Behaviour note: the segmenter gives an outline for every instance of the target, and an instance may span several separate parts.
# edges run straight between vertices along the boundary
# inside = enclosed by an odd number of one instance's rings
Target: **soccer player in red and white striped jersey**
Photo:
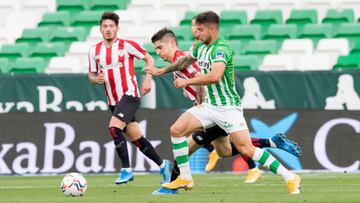
[[[139,148],[141,152],[156,163],[160,167],[160,171],[163,176],[164,181],[168,181],[170,177],[170,161],[161,159],[148,140],[144,138],[136,120],[135,115],[140,106],[140,95],[146,95],[151,89],[151,75],[147,74],[139,92],[138,84],[134,68],[134,59],[144,60],[148,66],[154,66],[154,59],[139,45],[135,41],[121,39],[117,37],[119,16],[115,13],[111,12],[105,12],[100,19],[100,31],[104,40],[89,48],[89,80],[95,84],[103,84],[107,98],[109,107],[112,113],[109,125],[109,131],[113,138],[117,153],[122,162],[122,168],[119,178],[114,182],[117,184],[125,183],[134,179],[130,166],[127,145],[123,133],[126,133],[131,141]]]

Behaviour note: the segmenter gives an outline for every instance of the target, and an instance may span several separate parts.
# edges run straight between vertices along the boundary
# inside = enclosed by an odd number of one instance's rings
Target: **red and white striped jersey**
[[[135,42],[130,40],[117,39],[110,48],[106,48],[102,41],[100,42],[90,48],[89,53],[89,72],[103,73],[105,81],[104,86],[108,101],[108,105],[116,105],[120,100],[124,94],[129,95],[136,97],[140,97],[139,90],[137,80],[134,67],[134,56],[138,59],[143,59],[147,51]]]
[[[199,66],[195,63],[192,64],[185,69],[181,71],[174,71],[173,74],[175,79],[178,78],[182,78],[187,79],[192,78],[195,76],[196,72],[200,72],[200,70]],[[186,86],[184,89],[187,96],[196,106],[198,103],[197,96],[198,98],[198,96],[196,92],[196,86],[195,86],[189,85],[191,86]],[[187,54],[183,51],[177,50],[174,55],[172,62],[174,62]]]

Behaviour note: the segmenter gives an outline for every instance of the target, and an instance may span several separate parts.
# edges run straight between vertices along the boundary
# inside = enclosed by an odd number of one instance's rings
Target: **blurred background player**
[[[139,148],[142,153],[157,164],[163,177],[163,181],[168,181],[170,177],[170,162],[160,158],[149,141],[144,137],[135,118],[135,115],[140,106],[140,95],[144,95],[151,91],[151,75],[147,74],[143,82],[140,93],[134,69],[133,60],[135,58],[145,61],[147,65],[153,66],[154,62],[153,58],[139,45],[135,41],[121,39],[117,38],[119,17],[118,15],[112,12],[106,12],[101,16],[100,23],[100,31],[103,37],[103,40],[90,48],[89,53],[89,80],[94,84],[104,84],[105,92],[107,96],[108,104],[112,114],[109,124],[109,129],[110,133],[113,138],[117,153],[122,163],[122,168],[119,176],[115,181],[116,184],[126,183],[134,178],[130,165],[126,140],[123,135],[125,132],[131,142]]]
[[[175,34],[170,30],[165,28],[158,31],[151,39],[154,46],[156,54],[165,61],[172,63],[185,56],[185,52],[179,50],[177,40]],[[217,138],[227,136],[227,133],[218,126],[214,126],[204,131],[199,131],[194,133],[187,139],[189,147],[189,155],[190,155],[202,146],[212,146],[211,142]],[[269,139],[251,138],[254,145],[261,148],[268,147],[277,147],[291,153],[296,156],[300,156],[301,152],[300,148],[295,143],[288,139],[282,134],[278,134]],[[187,86],[183,88],[184,95],[192,101],[194,105],[198,105],[202,103],[204,94],[202,86]],[[193,63],[186,68],[180,71],[173,71],[174,78],[192,78],[201,75],[200,69],[196,63]],[[253,179],[247,178],[245,182],[248,183],[254,183],[260,176],[261,172],[256,166],[254,161],[245,157],[244,158],[249,166],[249,174],[253,172]],[[239,154],[239,151],[232,144],[230,152],[223,151],[219,151],[222,157],[227,157]],[[161,188],[153,192],[153,194],[176,194],[178,190],[169,190],[165,188]],[[175,180],[180,173],[175,160],[171,180]],[[152,72],[157,76],[165,73],[164,69],[154,69]],[[219,150],[224,149],[220,147]],[[218,156],[215,151],[216,156]]]

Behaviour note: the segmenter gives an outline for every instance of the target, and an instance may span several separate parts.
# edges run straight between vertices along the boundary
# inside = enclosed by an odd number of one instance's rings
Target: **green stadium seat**
[[[345,69],[360,68],[360,55],[358,54],[353,54],[355,55],[341,56],[339,57],[337,62],[334,66],[333,68],[336,69]]]
[[[340,24],[340,25],[336,34],[335,33],[335,38],[347,38],[352,44],[360,38],[360,24],[354,23],[342,23],[344,24]]]
[[[197,16],[199,12],[193,11],[186,11],[185,16],[182,20],[181,19],[180,25],[185,26],[191,26],[192,18],[196,16],[196,14]]]
[[[329,38],[333,37],[333,25],[331,24],[320,24],[322,25],[314,24],[306,24],[303,29],[301,33],[298,37],[299,38],[308,38],[312,40],[315,46],[317,45],[318,41],[322,39],[323,38]]]
[[[90,30],[92,26],[100,25],[99,24],[99,20],[101,16],[104,13],[101,11],[82,11],[76,16],[72,24],[72,26],[76,26],[74,27],[80,26],[84,27]]]
[[[19,58],[11,65],[10,66],[9,73],[13,73],[17,74],[24,73],[43,73],[46,65],[44,59],[37,57],[32,57],[26,58],[28,57],[22,57],[24,58]]]
[[[18,43],[14,44],[8,44],[2,45],[0,53],[0,58],[7,58],[10,62],[14,61],[18,58],[22,57],[26,57],[29,55],[30,45],[26,43]]]
[[[274,25],[270,25],[267,31],[267,32],[263,37],[263,39],[271,39],[275,40],[279,43],[281,43],[286,39],[292,39],[297,37],[297,26],[292,24],[272,24]]]
[[[242,41],[236,40],[228,40],[228,42],[233,51],[235,55],[239,55],[242,54],[244,46],[244,43],[240,42]]]
[[[156,58],[155,61],[155,67],[163,67],[169,65],[169,63],[160,58]]]
[[[193,36],[191,32],[191,28],[188,26],[178,26],[180,27],[176,27],[170,28],[175,34],[176,35],[178,40],[193,40]]]
[[[9,59],[5,58],[0,58],[0,71],[2,74],[7,73],[8,73],[9,69],[8,71],[8,68],[10,64],[10,63]]]
[[[127,7],[128,2],[129,4],[129,0],[92,0],[92,1],[90,5],[90,10],[105,11],[123,10],[125,10]]]
[[[246,11],[236,10],[223,10],[225,11],[221,11],[220,15],[221,23],[220,22],[221,29],[224,29],[229,31],[233,28],[232,27],[236,25],[247,24],[247,15]]]
[[[195,42],[192,40],[188,40],[190,41],[178,41],[178,46],[180,50],[185,51],[189,51],[192,46]]]
[[[135,72],[138,73],[142,73],[142,68],[146,66],[146,65],[145,61],[141,60],[134,60],[134,64]]]
[[[255,15],[255,17],[252,21],[251,19],[251,24],[257,24],[262,26],[264,30],[264,31],[272,24],[282,24],[282,15],[281,10],[258,10]]]
[[[352,45],[351,43],[351,49],[350,53],[351,55],[354,54],[359,54],[360,56],[360,40],[355,41]]]
[[[261,60],[258,56],[250,55],[249,56],[245,55],[235,55],[233,56],[234,68],[236,70],[257,70],[261,62]]]
[[[56,29],[51,37],[51,42],[62,42],[70,44],[71,42],[78,41],[83,41],[86,39],[87,35],[87,31],[85,28],[81,27],[60,27]]]
[[[293,24],[297,25],[299,30],[302,30],[305,24],[316,24],[317,22],[317,11],[314,9],[307,9],[305,10],[292,10],[290,14],[290,17],[286,20],[286,24]]]
[[[69,12],[67,11],[58,11],[60,12],[50,13],[45,13],[42,18],[42,20],[38,25],[39,27],[43,27],[48,26],[53,27],[66,26],[70,26],[71,22],[71,16]]]
[[[65,53],[67,48],[65,44],[61,42],[56,42],[52,43],[38,43],[34,48],[31,54],[29,55],[32,57],[40,57],[44,59],[47,63],[53,57],[60,56],[64,56]]]
[[[57,11],[68,11],[73,14],[75,14],[81,11],[88,10],[89,10],[90,4],[91,1],[87,0],[57,0]]]
[[[238,40],[244,43],[246,43],[250,41],[251,40],[258,40],[262,38],[262,30],[260,25],[236,25],[238,26],[234,26],[233,30],[231,32],[228,37],[229,40]]]
[[[154,47],[152,43],[145,43],[144,42],[143,47],[150,55],[154,57],[155,55],[156,57],[156,53]]]
[[[40,42],[48,42],[52,33],[53,33],[53,30],[47,27],[39,27],[41,28],[25,29],[23,30],[22,35],[19,39],[16,40],[16,42],[24,42],[33,45]]]
[[[337,24],[346,23],[353,23],[354,21],[354,11],[351,9],[337,10],[333,9],[329,9],[327,12],[326,16],[322,21],[323,25],[325,23]]]
[[[248,43],[243,53],[246,55],[255,55],[262,56],[262,57],[268,54],[275,54],[278,50],[279,49],[278,44],[275,40],[253,40]]]

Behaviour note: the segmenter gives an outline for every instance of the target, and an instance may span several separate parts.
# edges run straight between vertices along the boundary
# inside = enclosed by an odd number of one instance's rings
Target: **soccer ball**
[[[79,196],[83,196],[86,190],[87,186],[87,182],[83,175],[79,173],[68,173],[63,179],[61,183],[61,191],[65,194],[63,195],[75,197]]]

